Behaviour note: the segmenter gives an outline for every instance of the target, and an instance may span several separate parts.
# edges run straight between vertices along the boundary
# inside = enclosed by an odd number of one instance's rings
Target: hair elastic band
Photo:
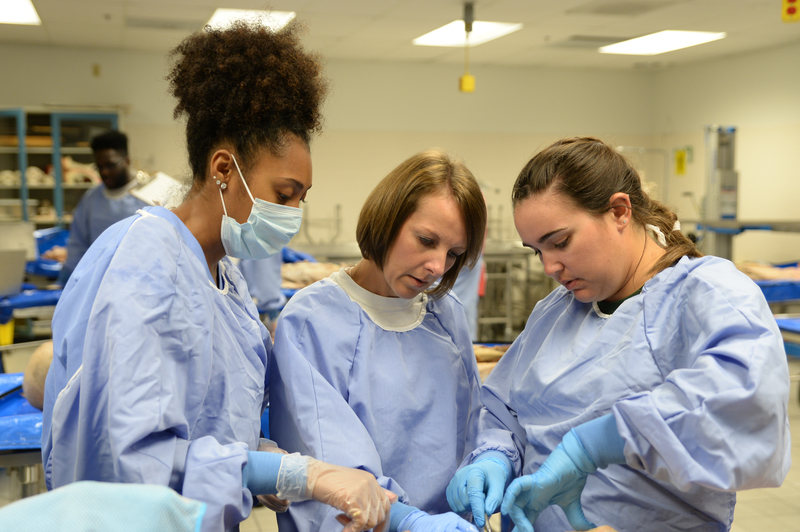
[[[654,225],[650,224],[646,224],[645,229],[653,232],[656,236],[658,242],[661,246],[665,248],[667,247],[666,240],[665,236],[662,230]]]

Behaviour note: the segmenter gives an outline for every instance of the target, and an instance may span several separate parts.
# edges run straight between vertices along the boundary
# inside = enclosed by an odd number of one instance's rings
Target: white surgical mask
[[[222,243],[227,255],[241,259],[264,259],[276,254],[297,234],[301,225],[302,217],[302,209],[283,205],[276,204],[253,197],[234,156],[231,154],[244,186],[253,203],[247,222],[240,224],[234,219],[228,216],[221,188],[220,195],[223,205],[224,214],[222,218],[221,231]]]

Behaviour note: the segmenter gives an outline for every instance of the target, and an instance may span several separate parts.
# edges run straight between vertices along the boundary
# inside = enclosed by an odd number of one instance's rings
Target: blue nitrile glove
[[[242,482],[243,486],[249,489],[253,495],[268,495],[277,493],[277,481],[282,459],[285,455],[267,452],[258,452],[248,451],[248,462],[243,466],[242,473]]]
[[[584,515],[580,502],[581,493],[585,485],[587,476],[597,470],[598,466],[605,467],[613,463],[624,463],[624,442],[618,433],[613,415],[609,414],[579,426],[567,433],[561,442],[534,474],[521,477],[513,481],[506,491],[501,508],[503,513],[509,515],[521,532],[533,532],[532,524],[543,510],[553,503],[562,507],[571,525],[576,530],[587,530],[595,527]],[[587,452],[582,441],[590,442],[591,453]]]
[[[468,465],[457,471],[446,490],[447,500],[452,510],[457,513],[471,512],[477,527],[483,527],[485,523],[485,514],[492,515],[496,511],[502,500],[504,490],[510,480],[513,469],[511,462],[504,454],[498,451],[488,451],[479,455],[474,463]]]
[[[460,517],[454,513],[450,512],[442,514],[431,515],[419,510],[415,510],[407,515],[399,524],[397,532],[479,532],[475,526]]]

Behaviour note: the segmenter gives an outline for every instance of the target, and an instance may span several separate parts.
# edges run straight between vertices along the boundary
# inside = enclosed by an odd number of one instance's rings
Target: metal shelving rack
[[[499,242],[487,241],[484,250],[484,258],[486,265],[486,280],[485,295],[480,299],[478,321],[478,339],[482,342],[512,342],[524,328],[526,322],[535,304],[554,288],[554,284],[544,273],[531,251],[514,242]]]
[[[0,122],[6,122],[0,126],[6,132],[13,130],[17,138],[16,146],[0,146],[0,157],[5,156],[0,163],[0,170],[11,169],[7,167],[16,155],[16,169],[20,170],[20,186],[0,186],[1,191],[19,191],[18,196],[22,206],[22,220],[29,221],[28,204],[31,198],[31,190],[52,190],[52,200],[56,213],[55,220],[41,223],[61,226],[65,225],[65,190],[76,190],[78,199],[93,184],[80,184],[65,186],[63,180],[62,156],[69,155],[88,162],[92,162],[92,153],[88,143],[90,137],[103,130],[118,129],[119,118],[117,112],[69,112],[13,108],[0,110]],[[47,165],[47,154],[53,167],[54,185],[29,185],[26,176],[26,170],[31,162],[36,166]],[[33,135],[50,138],[52,146],[27,146],[27,139],[31,118],[35,118],[41,128],[44,122],[49,128],[49,134]],[[78,129],[80,134],[64,143],[64,127],[74,130]],[[12,128],[8,128],[10,120],[16,122]],[[87,144],[78,146],[77,142]],[[9,193],[2,196],[9,197]],[[36,159],[35,163],[30,159]]]

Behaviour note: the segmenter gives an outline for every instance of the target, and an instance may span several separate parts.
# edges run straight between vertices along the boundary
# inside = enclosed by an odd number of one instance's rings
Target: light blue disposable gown
[[[287,300],[281,289],[282,278],[281,269],[283,262],[281,253],[277,253],[270,258],[259,260],[240,260],[239,268],[247,283],[249,292],[253,298],[260,313],[282,309]]]
[[[85,192],[73,214],[73,220],[70,226],[70,233],[67,245],[67,259],[62,269],[63,274],[58,278],[65,282],[74,270],[78,263],[91,245],[106,229],[115,223],[132,215],[139,209],[148,206],[145,202],[127,192],[119,197],[109,197],[105,184],[101,184]]]
[[[658,531],[725,531],[731,527],[737,490],[779,486],[790,468],[790,437],[787,413],[789,384],[787,363],[779,331],[759,288],[728,261],[715,257],[685,258],[645,283],[642,293],[624,302],[610,317],[600,317],[590,304],[579,302],[562,286],[536,305],[524,330],[486,380],[482,393],[481,433],[476,454],[491,449],[504,451],[521,474],[533,474],[571,428],[612,411],[625,445],[626,465],[612,465],[589,476],[580,501],[588,519],[599,525],[609,525],[621,532]],[[572,529],[559,506],[549,506],[534,523],[535,532],[561,532]]]
[[[242,486],[242,470],[249,450],[256,450],[260,433],[260,418],[265,400],[266,363],[271,342],[238,270],[225,258],[219,262],[220,288],[213,282],[200,244],[173,213],[161,207],[150,207],[144,216],[135,216],[114,225],[95,242],[66,285],[53,317],[54,358],[46,381],[42,451],[47,486],[51,489],[79,480],[159,484],[169,486],[185,496],[208,504],[203,530],[219,532],[247,518],[252,507],[251,493]]]
[[[445,490],[456,469],[473,448],[478,422],[480,379],[462,308],[453,295],[428,300],[424,318],[417,327],[404,333],[384,330],[374,323],[363,309],[329,278],[306,287],[290,299],[279,318],[270,368],[270,435],[285,450],[306,454],[330,463],[362,469],[374,474],[382,486],[396,493],[401,501],[433,514],[449,511]],[[286,514],[277,514],[280,531],[325,531],[341,529],[334,517],[341,512],[313,501],[294,503]]]
[[[471,269],[465,266],[460,272],[451,291],[458,297],[462,304],[465,312],[470,333],[470,337],[473,342],[478,342],[478,332],[479,294],[481,276],[484,264],[483,254]]]

